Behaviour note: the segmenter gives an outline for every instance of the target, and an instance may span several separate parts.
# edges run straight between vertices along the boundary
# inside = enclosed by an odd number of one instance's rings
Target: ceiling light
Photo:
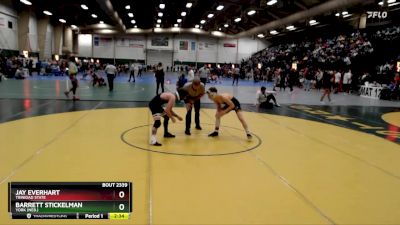
[[[205,20],[201,20],[200,22],[201,24],[205,24],[206,21]]]
[[[166,8],[165,7],[165,4],[161,3],[160,5],[159,3],[159,8],[162,9]]]
[[[156,27],[159,28],[160,28],[160,24],[156,24]]]
[[[342,15],[347,15],[348,13],[349,12],[346,11],[342,12]]]
[[[25,0],[20,0],[21,3],[28,5],[32,5],[33,4],[29,1]]]
[[[131,23],[134,24],[137,22],[135,20],[131,20]]]
[[[225,7],[223,5],[219,5],[216,9],[219,11],[220,11]]]
[[[234,20],[236,22],[240,22],[241,20],[241,18],[239,17]]]
[[[162,22],[161,19],[157,19],[157,23],[161,23]]]
[[[387,3],[390,4],[396,2],[396,0],[388,0]]]
[[[135,24],[134,28],[138,28],[137,24],[136,26]]]
[[[223,36],[224,34],[222,32],[216,31],[212,31],[211,34],[215,36]]]
[[[353,14],[347,14],[342,17],[345,18],[352,16],[351,15]]]
[[[195,28],[199,28],[199,25],[197,24],[196,23]]]
[[[270,31],[270,34],[275,35],[279,33],[275,30],[271,30],[273,31]]]
[[[136,27],[138,26],[136,25],[135,24],[134,28],[130,29],[130,32],[133,33],[139,33],[142,31]]]
[[[174,24],[174,27],[178,27],[178,24]]]
[[[126,9],[128,10],[131,9],[130,5],[126,5],[125,8]]]
[[[160,11],[158,14],[159,17],[162,17],[163,15],[162,11],[161,13]]]
[[[265,34],[258,34],[257,37],[262,38],[266,37],[263,35]]]
[[[53,15],[52,14],[51,12],[47,11],[43,11],[43,13],[49,16]]]
[[[130,18],[134,17],[133,13],[128,13],[128,15]]]
[[[336,13],[335,16],[338,17],[340,16],[340,13]]]
[[[177,22],[180,23],[182,22],[182,19],[177,19]]]
[[[180,30],[180,28],[178,27],[175,27],[171,28],[171,31],[175,32],[179,32]]]
[[[209,14],[208,15],[208,16],[206,17],[211,18],[215,15],[211,13]]]
[[[79,28],[75,25],[71,25],[71,28],[73,29],[77,29]]]
[[[154,32],[161,32],[163,30],[161,28],[157,27],[158,28],[154,28]]]
[[[101,33],[107,34],[116,33],[116,31],[114,30],[109,29],[106,29],[98,31]]]
[[[59,22],[64,23],[66,23],[66,20],[64,19],[59,19]]]
[[[103,24],[104,24],[104,21],[101,21],[98,23]]]
[[[320,23],[315,20],[310,20],[309,23],[312,27],[313,26],[318,24]]]
[[[392,3],[387,6],[391,7],[397,5],[399,5],[400,3],[400,2],[394,2],[396,3]]]
[[[267,2],[267,6],[268,5],[270,6],[276,4],[277,2],[277,0],[271,0]]]
[[[294,30],[296,28],[292,25],[288,26],[285,28],[289,30]]]
[[[189,1],[186,5],[186,8],[191,8],[193,4],[190,2]]]
[[[251,15],[253,15],[257,12],[255,10],[251,10],[246,14]]]
[[[226,28],[229,27],[229,24],[224,24],[225,29]]]
[[[182,12],[181,15],[182,17],[186,16],[186,12]]]
[[[86,5],[82,4],[81,7],[82,9],[87,10],[88,10],[88,7]]]
[[[197,28],[193,28],[192,31],[192,32],[196,33],[200,33],[201,31],[201,30]]]
[[[97,15],[95,14],[90,15],[94,18],[97,18]]]

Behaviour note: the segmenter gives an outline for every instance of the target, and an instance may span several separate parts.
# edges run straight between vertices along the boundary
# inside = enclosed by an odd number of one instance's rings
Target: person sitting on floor
[[[272,109],[274,104],[277,108],[281,106],[278,104],[274,95],[277,92],[273,91],[266,91],[266,87],[262,86],[261,89],[261,90],[257,95],[257,109],[259,112],[260,108],[271,109]],[[271,99],[274,103],[275,104],[270,103],[270,102]]]
[[[186,77],[185,78],[185,74],[182,74],[178,79],[178,80],[176,84],[176,88],[177,90],[183,87],[188,81]]]
[[[21,66],[19,64],[15,73],[15,79],[25,79],[24,73]]]
[[[102,86],[106,86],[106,84],[104,78],[103,78],[100,76],[93,72],[93,76],[92,74],[93,80],[93,88],[96,84],[100,87]]]

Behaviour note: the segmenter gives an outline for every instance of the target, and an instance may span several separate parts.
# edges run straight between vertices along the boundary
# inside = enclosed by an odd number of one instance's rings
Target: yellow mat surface
[[[219,138],[210,138],[206,135],[213,130],[215,110],[205,109],[201,111],[202,131],[192,130],[191,137],[184,134],[184,122],[170,123],[170,132],[178,136],[174,139],[162,139],[162,126],[157,137],[164,146],[156,148],[148,145],[152,116],[147,108],[109,109],[56,114],[25,119],[0,124],[0,225],[23,224],[143,224],[250,224],[400,224],[400,145],[376,136],[327,124],[281,116],[244,112],[245,117],[255,137],[249,142],[234,112],[222,118]],[[39,220],[11,220],[7,212],[7,183],[14,181],[55,181],[132,181],[134,186],[132,219],[125,221]],[[185,111],[179,107],[176,111],[184,117]]]
[[[400,127],[400,112],[391,112],[393,113],[388,113],[383,115],[382,118],[384,121],[395,126]]]

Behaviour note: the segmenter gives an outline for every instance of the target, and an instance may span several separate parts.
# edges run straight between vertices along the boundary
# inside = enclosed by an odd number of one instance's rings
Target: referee
[[[114,79],[116,76],[118,72],[115,66],[111,64],[107,64],[106,69],[105,67],[105,72],[107,75],[108,83],[109,87],[109,91],[111,92],[113,91],[114,83]]]
[[[185,99],[187,113],[186,116],[186,121],[185,134],[187,135],[191,135],[190,131],[191,125],[192,109],[194,105],[195,113],[195,122],[197,131],[202,129],[200,125],[200,101],[201,97],[205,94],[205,89],[204,85],[200,80],[199,78],[195,77],[193,81],[191,82],[186,83],[181,89],[185,90],[188,94]]]

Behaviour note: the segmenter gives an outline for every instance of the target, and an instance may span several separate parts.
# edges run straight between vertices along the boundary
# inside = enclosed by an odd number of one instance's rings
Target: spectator
[[[156,80],[157,89],[156,90],[156,94],[158,95],[159,88],[161,85],[161,88],[162,92],[160,93],[164,93],[164,79],[165,75],[162,64],[163,63],[159,62],[156,68],[155,74]]]
[[[273,104],[269,102],[272,100],[273,101],[275,106],[278,107],[280,107],[280,105],[278,104],[274,95],[277,92],[273,91],[266,91],[266,87],[262,86],[259,93],[257,93],[257,109],[259,112],[260,108],[263,108],[269,109],[273,108]]]
[[[132,78],[133,78],[133,82],[135,82],[135,68],[136,66],[132,63],[130,67],[130,75],[128,81],[129,83],[131,79]]]
[[[192,66],[189,67],[188,76],[188,81],[191,82],[193,81],[194,77],[194,72]]]
[[[210,70],[208,68],[206,64],[205,63],[203,67],[199,69],[198,74],[201,82],[205,85],[206,85],[208,78],[210,74]]]
[[[72,92],[73,94],[73,101],[80,100],[76,95],[76,91],[78,87],[78,81],[77,77],[78,69],[75,63],[75,57],[71,56],[69,59],[69,63],[68,69],[69,77],[71,81],[72,86],[70,89],[70,90],[64,92],[64,93],[68,99],[69,97],[69,93]]]
[[[335,94],[339,92],[340,90],[340,84],[342,76],[340,72],[341,71],[334,71],[334,92]]]
[[[352,77],[352,74],[350,68],[345,74],[344,72],[343,79],[343,86],[344,92],[349,93],[350,89],[350,85]]]
[[[324,97],[327,96],[330,103],[331,101],[330,95],[332,86],[332,81],[334,80],[333,75],[327,72],[326,71],[323,75],[322,80],[322,87],[324,90],[324,92],[322,96],[321,97],[320,101],[323,105],[324,103]]]
[[[176,86],[176,88],[177,90],[183,87],[188,81],[185,76],[185,74],[182,74],[178,79]]]
[[[233,67],[233,74],[232,72],[233,78],[233,80],[232,87],[234,84],[236,80],[236,86],[238,86],[238,84],[240,73],[240,69],[237,65],[234,69]]]

